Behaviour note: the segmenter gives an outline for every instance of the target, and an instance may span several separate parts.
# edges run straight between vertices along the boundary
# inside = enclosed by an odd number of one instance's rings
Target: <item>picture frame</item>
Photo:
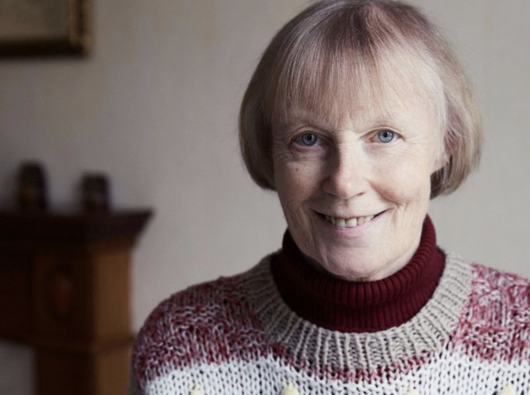
[[[0,57],[51,56],[71,55],[76,56],[88,55],[91,42],[88,30],[89,0],[0,0]]]

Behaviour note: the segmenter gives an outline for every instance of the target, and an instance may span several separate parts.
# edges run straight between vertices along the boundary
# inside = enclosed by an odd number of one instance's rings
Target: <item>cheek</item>
[[[282,191],[286,191],[294,197],[310,193],[316,189],[320,179],[319,175],[321,170],[320,164],[316,161],[301,161],[286,160],[278,156],[274,161],[274,172],[276,187],[276,189],[280,195]]]
[[[312,178],[303,167],[297,166],[288,166],[287,168],[283,168],[276,178],[276,189],[282,205],[285,211],[289,211],[293,214],[298,211],[301,205],[313,195],[314,191],[314,187],[311,182]]]
[[[275,182],[276,190],[282,206],[286,215],[290,214],[303,198],[305,194],[304,189],[303,180],[305,177],[301,176],[302,170],[299,166],[286,164],[287,163],[275,163],[274,170],[275,168]]]
[[[380,193],[386,199],[396,203],[404,205],[414,202],[428,202],[430,198],[430,172],[426,163],[411,162],[403,161],[404,162],[398,163],[384,171],[380,171],[377,179],[379,180],[378,187]]]
[[[276,190],[285,216],[291,231],[297,234],[305,234],[310,227],[310,219],[308,215],[306,203],[310,201],[318,195],[318,184],[315,167],[307,163],[301,163],[286,162],[282,163],[276,163],[275,170]]]
[[[301,177],[300,176],[302,169],[298,166],[290,164],[282,163],[275,163],[274,170],[275,179],[277,187],[277,190],[295,188],[299,181]]]

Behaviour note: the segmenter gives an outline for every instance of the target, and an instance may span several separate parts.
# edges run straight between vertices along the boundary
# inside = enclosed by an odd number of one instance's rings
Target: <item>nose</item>
[[[362,153],[358,152],[352,147],[342,147],[336,149],[334,153],[329,160],[327,167],[327,175],[324,182],[323,187],[324,192],[332,195],[342,200],[347,200],[362,194],[366,191],[368,184],[367,178],[368,172],[368,166]]]

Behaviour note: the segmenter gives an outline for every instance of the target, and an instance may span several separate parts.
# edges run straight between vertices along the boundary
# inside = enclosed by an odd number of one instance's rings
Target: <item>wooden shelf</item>
[[[68,394],[105,395],[126,393],[132,335],[130,319],[130,252],[151,214],[150,210],[131,210],[99,214],[71,213],[33,213],[0,211],[0,315],[7,318],[0,321],[0,337],[29,344],[36,353],[37,390],[39,395],[64,395]]]

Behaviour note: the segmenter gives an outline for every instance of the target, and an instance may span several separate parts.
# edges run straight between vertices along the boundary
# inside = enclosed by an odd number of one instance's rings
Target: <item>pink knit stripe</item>
[[[469,298],[466,312],[463,316],[455,336],[454,341],[458,347],[463,349],[465,353],[475,358],[486,361],[502,360],[509,361],[530,361],[530,285],[528,280],[514,274],[505,273],[475,263],[474,267],[473,291]]]
[[[160,304],[150,315],[137,338],[134,358],[136,371],[141,382],[165,374],[174,369],[184,369],[196,364],[207,363],[223,363],[232,358],[244,360],[251,360],[263,355],[267,346],[263,338],[260,324],[244,299],[244,289],[238,284],[242,279],[238,276],[228,279],[220,279],[216,281],[196,286],[185,291],[175,294]]]

